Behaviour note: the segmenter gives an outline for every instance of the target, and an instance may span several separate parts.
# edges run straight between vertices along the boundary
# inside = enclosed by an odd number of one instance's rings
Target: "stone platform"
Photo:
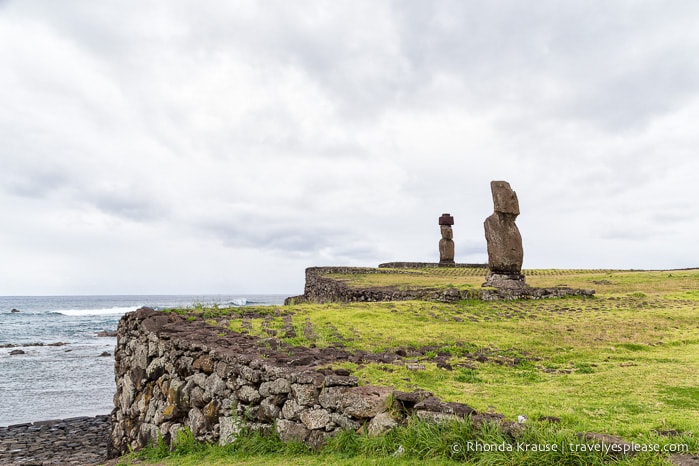
[[[306,279],[303,295],[290,297],[285,300],[285,304],[341,302],[368,302],[422,300],[445,302],[453,302],[472,299],[487,301],[503,300],[558,298],[570,296],[592,297],[595,290],[564,287],[541,288],[526,286],[523,275],[512,287],[503,286],[495,287],[486,286],[479,289],[460,289],[453,287],[427,287],[423,286],[401,287],[392,286],[366,287],[349,286],[342,281],[332,278],[333,274],[373,274],[392,273],[392,269],[399,273],[409,273],[409,269],[432,268],[438,267],[438,263],[400,262],[383,263],[377,268],[355,267],[311,267],[306,269]],[[487,271],[487,266],[480,264],[456,264],[456,267],[471,268]]]

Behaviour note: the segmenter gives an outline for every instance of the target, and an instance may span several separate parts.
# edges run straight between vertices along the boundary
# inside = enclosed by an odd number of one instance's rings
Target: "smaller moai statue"
[[[441,266],[455,266],[454,255],[455,250],[454,247],[452,224],[454,224],[454,218],[448,213],[444,213],[439,219],[439,223],[442,237],[439,242],[440,259],[439,264]]]

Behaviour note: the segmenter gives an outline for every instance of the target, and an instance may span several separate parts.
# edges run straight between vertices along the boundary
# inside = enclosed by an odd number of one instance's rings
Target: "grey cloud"
[[[133,187],[118,188],[94,190],[76,193],[81,198],[83,202],[110,216],[142,222],[150,222],[158,220],[167,215],[169,210],[167,207],[151,198],[149,193],[137,189]]]
[[[302,219],[281,223],[263,215],[232,216],[227,220],[220,219],[199,222],[193,226],[203,233],[214,234],[226,247],[241,248],[251,247],[297,255],[308,256],[318,255],[322,253],[332,256],[360,258],[376,256],[376,250],[360,241],[352,234],[345,231],[340,227],[334,227],[317,223],[309,225]]]
[[[596,86],[581,85],[584,90],[563,105],[560,116],[575,117],[590,120],[611,131],[637,127],[645,125],[655,118],[674,110],[699,88],[699,72],[687,57],[683,57],[674,50],[662,51],[668,54],[643,63],[641,69],[628,69],[617,75],[601,82]]]

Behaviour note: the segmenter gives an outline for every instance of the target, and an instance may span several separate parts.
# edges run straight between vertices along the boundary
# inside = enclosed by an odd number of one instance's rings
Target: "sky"
[[[372,266],[391,261],[438,261],[439,215],[453,214],[456,262],[488,262],[482,221],[493,212],[490,180],[506,180],[518,194],[521,214],[516,220],[523,238],[524,268],[664,269],[698,267],[699,175],[699,1],[611,1],[503,0],[153,1],[0,0],[0,295],[250,293],[301,294],[305,267],[327,265]]]

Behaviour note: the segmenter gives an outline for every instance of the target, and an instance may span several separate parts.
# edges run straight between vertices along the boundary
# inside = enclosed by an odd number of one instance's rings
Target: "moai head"
[[[453,231],[451,227],[454,223],[454,218],[449,213],[445,213],[439,218],[439,222],[441,233],[442,239],[453,239]]]
[[[515,192],[511,188],[508,182],[504,181],[491,181],[491,189],[494,205],[494,211],[500,213],[513,215],[515,217],[520,214],[517,196]]]

